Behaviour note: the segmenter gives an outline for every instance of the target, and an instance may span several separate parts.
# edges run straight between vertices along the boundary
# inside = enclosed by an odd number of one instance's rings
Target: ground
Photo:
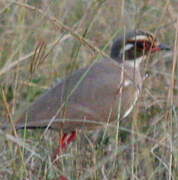
[[[178,149],[178,85],[177,81],[178,71],[176,67],[177,51],[178,14],[177,12],[178,4],[176,0],[172,1],[160,0],[155,1],[151,0],[71,0],[43,0],[25,0],[13,1],[1,0],[0,5],[0,126],[5,122],[11,124],[11,130],[0,131],[0,179],[9,180],[13,179],[32,180],[41,179],[54,180],[63,175],[72,180],[84,179],[99,180],[131,180],[174,180],[178,179]],[[129,30],[142,29],[156,34],[160,41],[170,45],[174,51],[160,53],[150,58],[142,68],[142,73],[148,72],[149,76],[144,83],[144,89],[134,111],[128,119],[120,123],[119,129],[112,127],[105,127],[96,131],[83,131],[78,133],[78,139],[54,163],[51,157],[58,143],[58,132],[39,130],[17,131],[13,130],[14,121],[23,110],[41,94],[64,77],[77,69],[84,67],[110,53],[110,48],[114,39]]]

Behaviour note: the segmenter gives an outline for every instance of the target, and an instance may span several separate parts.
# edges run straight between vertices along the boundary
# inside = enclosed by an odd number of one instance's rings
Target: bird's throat
[[[143,62],[145,60],[146,56],[144,56],[146,55],[142,56],[133,60],[124,60],[124,64],[127,66],[134,68],[139,68],[139,67],[142,61]]]

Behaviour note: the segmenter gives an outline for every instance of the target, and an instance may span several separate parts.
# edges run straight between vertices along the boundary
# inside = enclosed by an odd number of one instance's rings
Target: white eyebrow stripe
[[[128,39],[131,40],[145,40],[146,39],[147,41],[147,36],[143,35],[136,35],[138,36]]]
[[[130,43],[128,43],[128,45],[127,43],[123,49],[123,51],[126,51],[132,48],[134,45]]]

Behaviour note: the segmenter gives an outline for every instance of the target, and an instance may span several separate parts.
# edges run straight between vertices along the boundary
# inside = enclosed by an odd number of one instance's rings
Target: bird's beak
[[[154,52],[164,50],[168,51],[172,49],[167,45],[162,43],[161,43],[157,46],[152,48],[151,51],[152,52]]]
[[[162,43],[158,45],[158,48],[161,50],[167,50],[168,51],[172,49],[167,45]]]

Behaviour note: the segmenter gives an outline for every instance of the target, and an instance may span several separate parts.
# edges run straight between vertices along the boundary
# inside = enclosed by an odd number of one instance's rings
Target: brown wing
[[[30,107],[21,117],[17,122],[17,127],[22,129],[25,125],[27,128],[42,127],[47,127],[48,125],[52,128],[57,129],[63,128],[64,130],[69,131],[75,128],[92,128],[108,121],[112,121],[116,118],[118,106],[118,89],[120,85],[120,74],[121,70],[120,66],[116,62],[112,60],[106,59],[89,67],[81,69],[65,79],[47,92],[34,102]]]

